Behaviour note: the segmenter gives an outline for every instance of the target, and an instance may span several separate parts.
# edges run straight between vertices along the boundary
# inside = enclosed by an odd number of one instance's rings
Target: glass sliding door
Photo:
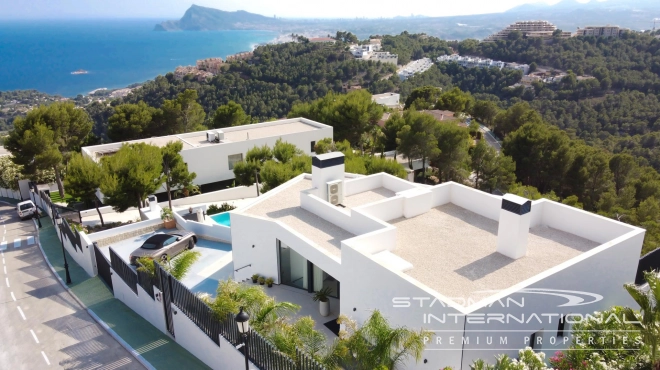
[[[313,266],[313,291],[315,292],[327,287],[329,287],[332,291],[330,295],[331,296],[339,299],[339,282],[333,277],[315,265],[311,265]]]
[[[278,240],[278,245],[280,265],[280,283],[283,284],[307,290],[308,288],[308,263],[306,259],[290,248],[285,244]]]

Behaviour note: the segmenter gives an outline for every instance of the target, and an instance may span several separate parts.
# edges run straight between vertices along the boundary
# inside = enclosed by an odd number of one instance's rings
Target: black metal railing
[[[172,302],[187,316],[216,344],[220,346],[219,339],[221,326],[219,320],[214,317],[214,313],[208,305],[177,280],[170,276],[172,291]]]
[[[156,276],[152,276],[148,273],[143,271],[137,270],[137,277],[138,283],[147,293],[154,300],[154,286],[160,289],[159,280]]]
[[[71,244],[76,252],[79,250],[82,252],[82,248],[80,242],[80,237],[76,230],[72,229],[69,223],[66,219],[62,219],[62,224],[61,226],[64,234]]]
[[[99,248],[97,243],[95,241],[92,246],[94,251],[98,274],[110,289],[114,291],[112,282],[110,261],[108,260]]]
[[[137,275],[135,271],[122,259],[110,248],[111,266],[115,273],[117,273],[126,284],[132,289],[135,294],[137,294]]]
[[[236,347],[244,341],[237,327],[234,314],[229,314],[223,319],[219,319],[206,303],[158,265],[157,264],[158,275],[162,278],[167,277],[163,283],[168,285],[168,289],[162,291],[169,290],[170,301],[216,344],[220,346],[220,336]],[[282,353],[271,343],[257,332],[251,331],[247,340],[249,360],[260,369],[267,370],[324,370],[323,366],[319,364],[308,355],[301,351],[297,350],[295,360]],[[164,296],[164,301],[169,300]]]

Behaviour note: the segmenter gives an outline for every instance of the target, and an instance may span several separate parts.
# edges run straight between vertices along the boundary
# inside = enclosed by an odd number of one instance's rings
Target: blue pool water
[[[228,212],[224,212],[214,215],[212,215],[211,218],[213,221],[221,225],[225,226],[230,227],[230,215]]]

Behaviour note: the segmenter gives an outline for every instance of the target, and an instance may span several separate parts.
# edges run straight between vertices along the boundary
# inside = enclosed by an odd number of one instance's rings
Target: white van
[[[35,205],[31,200],[29,200],[18,203],[16,208],[18,212],[18,216],[23,220],[33,217],[34,215],[37,211],[37,209]]]

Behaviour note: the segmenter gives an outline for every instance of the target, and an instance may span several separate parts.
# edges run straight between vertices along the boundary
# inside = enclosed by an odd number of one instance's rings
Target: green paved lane
[[[98,276],[90,278],[82,268],[67,254],[67,260],[72,283],[69,287],[78,298],[135,350],[157,369],[208,369],[209,367],[195,357],[169,337],[160,331],[120,301],[114,298],[113,294]],[[65,275],[61,245],[52,222],[50,218],[44,216],[41,220],[43,227],[39,232],[41,244],[49,261],[61,278],[65,281]]]

